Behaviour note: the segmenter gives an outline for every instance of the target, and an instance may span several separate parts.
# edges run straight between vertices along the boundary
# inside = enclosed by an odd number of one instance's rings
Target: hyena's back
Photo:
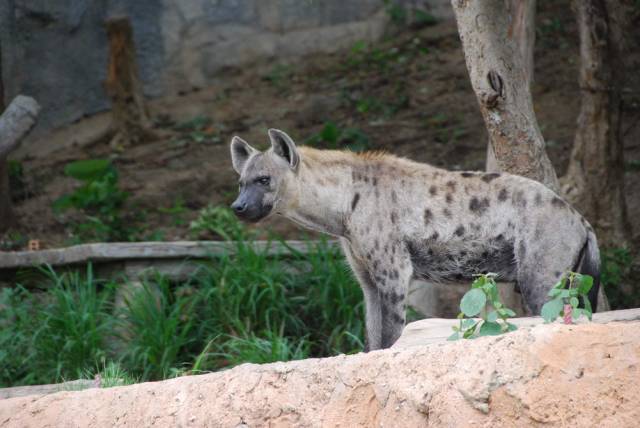
[[[364,236],[355,243],[363,256],[370,259],[373,266],[393,265],[396,252],[407,251],[414,276],[436,281],[459,281],[472,279],[476,273],[497,272],[501,280],[518,282],[526,304],[536,314],[546,299],[546,292],[566,270],[581,270],[598,278],[599,258],[596,241],[591,228],[581,215],[552,191],[536,181],[508,174],[452,172],[392,157],[368,160],[362,170],[353,174],[354,198],[349,226],[351,233]],[[381,276],[390,269],[382,269]]]

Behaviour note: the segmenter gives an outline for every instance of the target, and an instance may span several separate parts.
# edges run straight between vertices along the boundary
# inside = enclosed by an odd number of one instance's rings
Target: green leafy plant
[[[329,120],[324,126],[319,133],[313,135],[306,140],[305,144],[312,146],[318,146],[330,149],[338,149],[345,148],[357,152],[367,150],[370,146],[370,142],[368,137],[362,130],[355,128],[341,128]]]
[[[67,164],[64,170],[66,175],[82,182],[81,186],[71,193],[58,198],[53,205],[54,210],[61,212],[73,208],[83,213],[83,221],[72,224],[74,236],[82,241],[128,241],[133,231],[128,227],[123,215],[122,209],[129,195],[118,188],[118,176],[117,171],[110,161],[105,159],[91,159],[78,161]]]
[[[496,274],[488,273],[477,276],[470,289],[462,298],[460,304],[459,325],[453,327],[454,332],[447,340],[470,339],[482,336],[497,335],[518,329],[515,325],[508,322],[508,318],[513,317],[517,314],[501,302],[497,285],[495,281]],[[479,317],[479,319],[465,317]]]
[[[593,285],[593,277],[574,272],[566,272],[548,293],[547,295],[553,299],[542,305],[541,314],[546,323],[552,322],[559,316],[563,316],[565,324],[570,324],[584,314],[590,321],[592,316],[592,310],[588,294]],[[579,307],[580,298],[583,303],[583,308]]]

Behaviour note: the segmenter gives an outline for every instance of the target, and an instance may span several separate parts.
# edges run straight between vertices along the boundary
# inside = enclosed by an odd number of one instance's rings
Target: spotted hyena
[[[515,175],[477,172],[453,172],[382,153],[357,153],[297,147],[289,136],[281,131],[272,129],[268,132],[272,147],[262,153],[238,137],[232,138],[231,149],[233,167],[240,176],[240,193],[232,208],[240,219],[253,222],[277,213],[305,227],[339,237],[347,259],[363,290],[366,306],[367,350],[390,347],[399,336],[405,323],[405,299],[411,278],[419,278],[437,282],[458,282],[471,280],[475,273],[496,272],[501,280],[517,282],[525,305],[530,312],[538,315],[550,288],[566,270],[574,270],[594,276],[595,284],[590,295],[592,307],[596,307],[599,271],[599,253],[595,235],[588,222],[558,195],[538,182]]]

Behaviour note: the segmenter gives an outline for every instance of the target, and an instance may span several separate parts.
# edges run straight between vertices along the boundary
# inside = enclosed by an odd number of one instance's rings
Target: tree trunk
[[[112,101],[113,127],[116,133],[111,143],[115,147],[120,147],[130,144],[135,144],[155,137],[147,109],[137,69],[132,29],[128,18],[114,18],[107,21],[106,25],[110,48],[107,78],[105,85],[108,94]]]
[[[509,0],[511,9],[511,23],[508,32],[509,37],[514,38],[521,56],[523,69],[529,90],[534,77],[534,57],[535,35],[536,0]],[[492,145],[489,140],[487,145],[486,168],[487,172],[500,172],[495,156]]]
[[[593,225],[602,244],[606,246],[620,246],[626,243],[629,229],[624,192],[624,169],[623,144],[620,132],[622,104],[620,85],[624,80],[620,54],[623,50],[623,32],[621,4],[618,0],[581,0],[572,2],[576,12],[580,38],[580,53],[581,59],[579,81],[581,96],[581,107],[577,122],[577,128],[572,155],[567,174],[562,180],[563,193]]]
[[[510,13],[503,0],[491,0],[473,1],[451,0],[454,10],[470,76],[490,138],[497,161],[500,170],[538,180],[554,190],[558,190],[558,181],[552,165],[546,154],[544,141],[536,120],[528,84],[528,78],[523,71],[523,61],[514,38],[515,31],[510,25]]]
[[[7,162],[7,157],[11,151],[15,150],[24,137],[25,137],[35,124],[40,107],[36,101],[29,97],[18,95],[0,116],[0,232],[6,231],[10,227],[15,224],[16,220],[12,208],[9,185],[9,180]]]

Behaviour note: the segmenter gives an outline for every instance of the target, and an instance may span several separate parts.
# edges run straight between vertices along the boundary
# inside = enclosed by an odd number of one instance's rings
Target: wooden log
[[[28,268],[47,264],[53,266],[80,264],[91,262],[102,262],[122,260],[187,259],[217,257],[234,253],[238,248],[238,243],[226,241],[179,241],[175,242],[145,242],[123,243],[102,243],[84,244],[65,248],[36,251],[6,252],[0,252],[0,269],[9,269]],[[305,241],[257,241],[250,243],[245,243],[258,252],[265,252],[270,256],[284,256],[296,252],[306,253],[315,243]],[[336,248],[340,245],[336,241],[328,241],[329,245]]]
[[[0,117],[0,232],[4,231],[15,224],[16,220],[13,212],[11,203],[7,162],[7,158],[10,153],[17,148],[24,138],[35,125],[40,108],[39,104],[32,98],[18,94]]]

